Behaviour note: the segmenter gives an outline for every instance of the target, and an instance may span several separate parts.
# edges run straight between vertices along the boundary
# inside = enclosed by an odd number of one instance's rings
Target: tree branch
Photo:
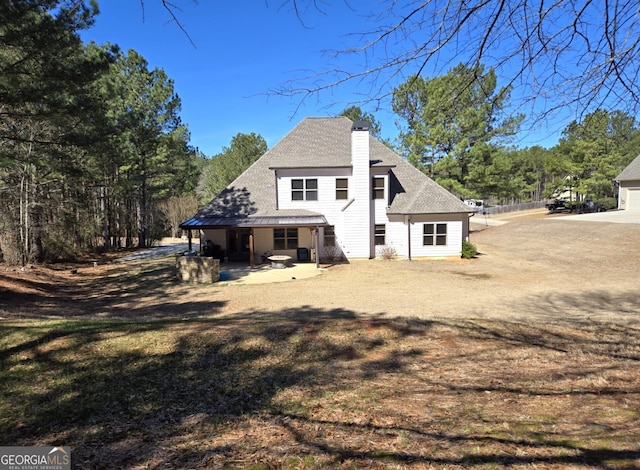
[[[377,25],[367,31],[352,34],[352,46],[327,52],[339,64],[342,59],[363,58],[366,66],[334,66],[314,71],[284,83],[269,93],[300,97],[301,103],[313,95],[318,95],[351,82],[366,83],[371,101],[381,102],[388,98],[399,79],[416,74],[442,75],[452,63],[461,61],[470,66],[482,63],[495,69],[514,91],[514,104],[531,106],[534,119],[545,119],[561,111],[584,115],[599,107],[614,108],[619,106],[634,114],[640,110],[640,83],[638,79],[640,64],[640,11],[632,1],[610,0],[606,2],[555,0],[550,3],[540,0],[502,0],[498,2],[486,0],[448,0],[442,3],[426,0],[399,2],[395,0],[383,0],[374,6],[358,7],[361,11],[374,7],[368,18]],[[290,0],[298,16],[317,4],[315,0]]]

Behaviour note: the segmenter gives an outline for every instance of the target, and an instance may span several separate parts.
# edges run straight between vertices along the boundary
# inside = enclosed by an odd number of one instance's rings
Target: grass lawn
[[[70,445],[74,468],[250,468],[524,468],[640,468],[640,329],[595,321],[545,324],[487,320],[430,320],[364,318],[347,311],[305,309],[274,314],[232,315],[216,319],[112,320],[3,320],[0,341],[0,440],[3,445]]]

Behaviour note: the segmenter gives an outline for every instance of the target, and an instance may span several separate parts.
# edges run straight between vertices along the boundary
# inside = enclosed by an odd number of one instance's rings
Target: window
[[[373,198],[376,199],[384,199],[384,195],[385,193],[384,191],[385,181],[383,177],[375,177],[373,180]]]
[[[273,229],[273,245],[275,250],[296,249],[298,248],[298,228],[283,228],[281,229]]]
[[[334,226],[328,226],[324,227],[324,246],[335,246],[335,231]]]
[[[292,200],[295,201],[307,200],[312,201],[318,201],[318,186],[317,179],[291,179],[292,196]]]
[[[375,245],[385,245],[385,237],[386,229],[385,225],[375,225]]]
[[[336,181],[336,200],[344,200],[348,199],[348,179],[346,178],[337,178]]]
[[[304,180],[300,179],[295,179],[291,181],[292,193],[292,200],[295,201],[300,200],[304,200]]]
[[[423,235],[423,244],[431,246],[442,246],[447,245],[447,224],[443,223],[435,224],[424,224]]]

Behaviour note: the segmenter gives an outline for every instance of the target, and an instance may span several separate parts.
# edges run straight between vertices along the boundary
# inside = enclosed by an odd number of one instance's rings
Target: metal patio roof
[[[321,215],[298,215],[296,216],[275,216],[221,217],[194,217],[180,224],[180,228],[185,229],[229,228],[234,227],[244,228],[261,227],[277,227],[288,226],[292,227],[309,226],[324,226],[329,225],[325,217]]]

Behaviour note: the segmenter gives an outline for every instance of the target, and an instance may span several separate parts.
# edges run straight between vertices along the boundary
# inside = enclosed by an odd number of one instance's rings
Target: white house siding
[[[386,227],[386,241],[385,245],[393,248],[399,257],[408,257],[408,243],[407,226],[404,219],[404,216],[393,216],[389,219],[385,213],[385,219],[387,220]]]
[[[277,179],[277,187],[278,209],[282,210],[291,209],[303,209],[318,212],[330,217],[333,215],[337,216],[348,201],[342,200],[336,200],[336,193],[335,182],[336,178],[349,178],[349,199],[351,196],[352,190],[351,186],[350,169],[346,169],[282,170],[278,170]],[[318,183],[318,201],[293,201],[292,196],[291,181],[294,179],[317,179]]]
[[[435,214],[430,216],[412,216],[410,229],[407,224],[406,216],[391,216],[387,231],[387,244],[394,247],[399,257],[409,257],[409,236],[410,238],[411,259],[426,257],[460,257],[465,223],[454,215],[442,214]],[[447,223],[447,245],[424,246],[424,223]]]
[[[277,182],[278,208],[283,210],[288,209],[305,209],[323,214],[328,223],[335,228],[336,241],[345,255],[350,258],[352,251],[348,242],[349,237],[345,230],[346,225],[356,219],[358,215],[349,210],[351,206],[349,203],[353,197],[354,191],[350,168],[338,169],[328,169],[278,170]],[[291,194],[291,179],[303,179],[314,178],[318,180],[318,201],[292,201]],[[348,200],[336,200],[336,178],[348,178]],[[309,248],[316,249],[312,233],[307,237],[309,230],[305,228],[300,228],[299,233],[305,232],[305,236],[300,241],[300,246]],[[319,252],[322,257],[323,251],[323,231],[320,235],[320,243]]]
[[[385,183],[384,182],[385,196],[383,199],[372,199],[372,220],[370,233],[372,246],[375,246],[375,225],[385,225],[385,246],[393,247],[398,253],[403,250],[401,239],[397,234],[402,231],[402,222],[391,222],[387,215],[389,192],[389,179],[387,173],[383,174],[376,174],[372,175],[372,179],[375,177],[384,177]],[[378,255],[377,248],[373,255]],[[374,192],[372,187],[371,192]]]
[[[336,237],[342,244],[345,238],[344,227],[344,214],[343,209],[348,206],[353,193],[350,169],[303,170],[278,170],[277,186],[279,209],[305,209],[323,214],[329,224],[335,226]],[[291,201],[291,179],[317,178],[318,182],[318,201]],[[336,193],[335,182],[336,178],[348,178],[348,200],[336,200]]]
[[[341,215],[340,220],[335,225],[336,238],[346,258],[353,259],[367,259],[371,258],[371,240],[369,208],[367,205],[364,212],[354,199],[353,201]],[[328,223],[333,224],[332,220],[327,217]]]

